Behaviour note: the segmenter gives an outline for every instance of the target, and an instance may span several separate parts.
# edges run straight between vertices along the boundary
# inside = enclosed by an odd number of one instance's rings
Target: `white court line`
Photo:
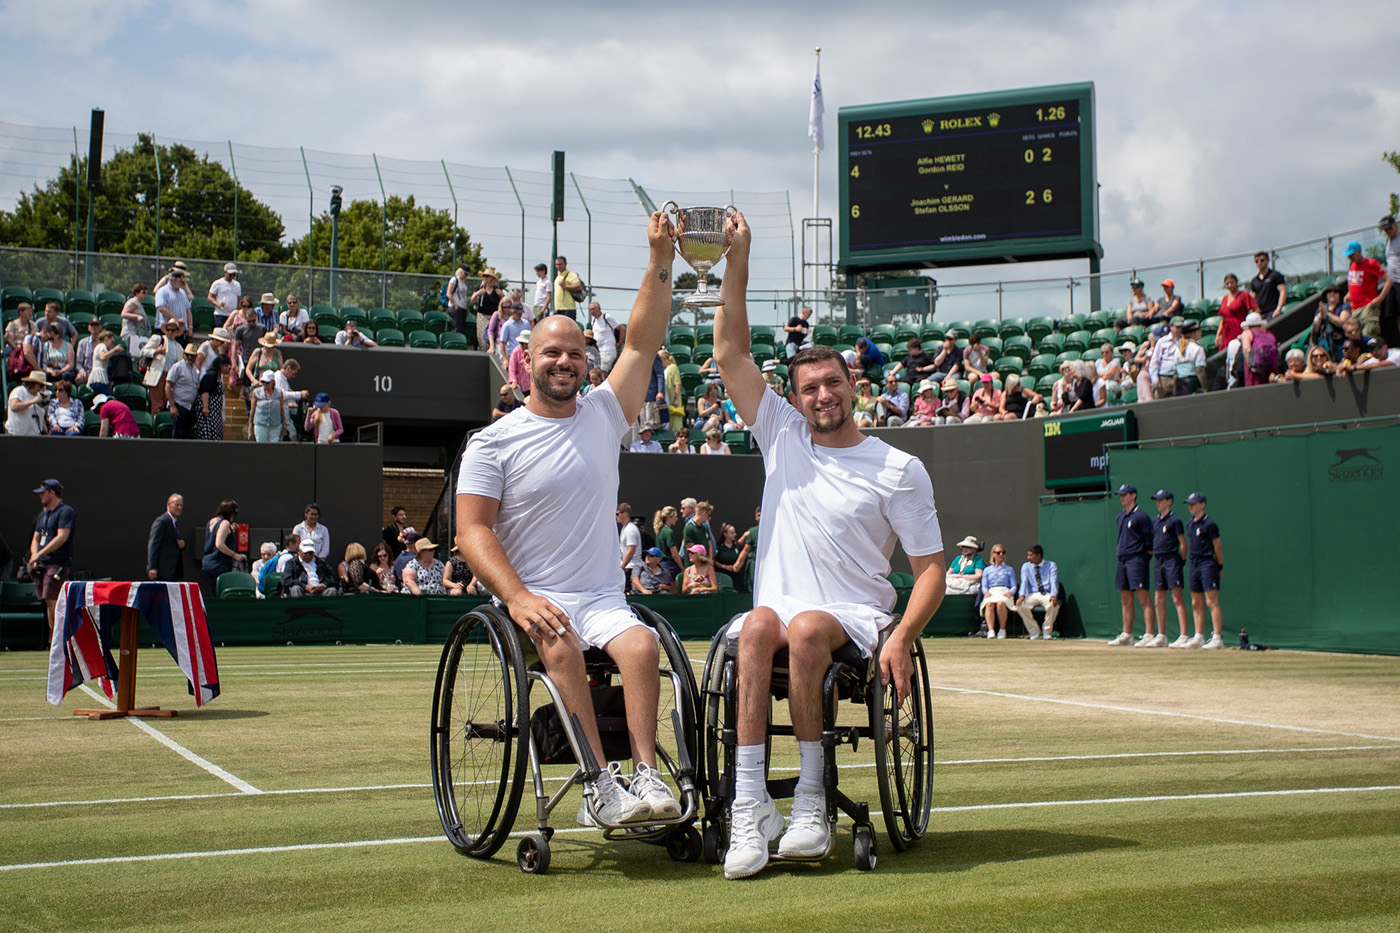
[[[1395,742],[1400,742],[1400,737],[1341,731],[1299,726],[1212,717],[1194,714],[1155,710],[1046,697],[1024,695],[987,690],[935,685],[930,684],[931,689],[968,694],[976,694],[1049,703],[1146,715],[1188,719],[1225,724],[1371,739]]]
[[[152,727],[139,717],[127,716],[126,720],[181,756],[246,794],[260,794],[262,791],[186,748]],[[79,688],[109,708],[115,708],[115,704],[85,684],[80,684]]]
[[[441,843],[445,841],[442,835],[287,845],[94,858],[0,865],[0,871],[175,860],[236,855],[248,855],[424,843]],[[1255,791],[1051,801],[1034,801],[932,808],[932,812],[944,813],[976,810],[1128,803],[1223,799],[1268,796],[1355,793],[1400,790],[1400,785],[1289,789],[1285,790]],[[568,827],[555,830],[555,834],[598,832],[592,827]],[[872,818],[882,814],[877,811],[871,813]]]
[[[47,720],[56,721],[65,721],[63,716],[53,716],[19,717],[0,718],[0,722],[33,721],[43,721]]]

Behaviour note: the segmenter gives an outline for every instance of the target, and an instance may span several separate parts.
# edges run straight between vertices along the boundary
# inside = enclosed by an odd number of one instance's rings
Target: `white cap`
[[[1261,315],[1256,312],[1250,312],[1245,318],[1243,322],[1243,327],[1251,328],[1264,326],[1264,321]]]
[[[239,270],[235,263],[229,262],[224,265],[224,272],[227,274],[239,274]]]

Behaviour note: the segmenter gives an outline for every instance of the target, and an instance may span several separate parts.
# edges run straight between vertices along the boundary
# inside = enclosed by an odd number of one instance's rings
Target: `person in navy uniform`
[[[1117,491],[1123,510],[1117,515],[1118,536],[1115,584],[1120,594],[1122,609],[1123,632],[1107,643],[1111,646],[1129,646],[1134,644],[1132,636],[1135,612],[1133,604],[1134,594],[1141,605],[1145,622],[1145,631],[1150,636],[1155,636],[1156,622],[1148,587],[1152,524],[1146,513],[1137,506],[1137,488],[1131,484],[1122,484]]]
[[[1153,497],[1158,514],[1152,520],[1153,539],[1152,552],[1154,560],[1153,577],[1155,612],[1158,622],[1158,633],[1152,647],[1185,648],[1190,640],[1187,634],[1188,620],[1183,593],[1186,541],[1183,523],[1173,511],[1174,495],[1169,489],[1160,489]],[[1166,634],[1166,595],[1170,591],[1179,625],[1179,637],[1168,645]]]
[[[1187,527],[1187,546],[1190,563],[1189,583],[1196,634],[1188,641],[1187,648],[1223,649],[1223,615],[1219,600],[1219,590],[1223,560],[1219,529],[1206,513],[1206,495],[1193,491],[1186,500],[1192,518]],[[1202,634],[1202,619],[1206,605],[1210,610],[1213,634],[1209,641],[1204,641]]]

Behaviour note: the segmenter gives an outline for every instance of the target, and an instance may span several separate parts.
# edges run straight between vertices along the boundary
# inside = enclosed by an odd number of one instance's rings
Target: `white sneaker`
[[[1042,631],[1040,626],[1032,622],[1027,625],[1027,630],[1031,640],[1039,640],[1042,636]]]
[[[1003,640],[1006,638],[1006,633],[1004,629],[997,631],[996,639]]]
[[[658,771],[642,763],[638,764],[628,788],[630,794],[646,803],[650,807],[650,819],[668,820],[679,818],[683,810]]]
[[[1154,647],[1154,640],[1155,636],[1149,633],[1145,633],[1143,637],[1134,644],[1134,647]]]
[[[1133,645],[1133,640],[1130,633],[1123,632],[1111,640],[1107,642],[1107,646],[1129,646]]]
[[[1178,649],[1189,647],[1189,643],[1190,639],[1186,635],[1182,634],[1175,640],[1168,645],[1169,648]]]
[[[1038,640],[1042,637],[1038,632],[1028,635],[1029,640]]]
[[[724,860],[724,876],[731,880],[750,876],[761,870],[769,860],[769,845],[782,834],[785,820],[770,797],[761,801],[751,798],[736,798],[731,805],[729,844]]]
[[[1159,633],[1152,641],[1152,647],[1168,647],[1168,639],[1164,633]]]
[[[825,857],[831,850],[831,838],[830,825],[826,818],[825,797],[823,793],[812,794],[800,793],[795,796],[787,831],[783,835],[778,848],[779,855],[788,858],[814,858]]]
[[[1184,647],[1192,649],[1202,648],[1204,645],[1204,639],[1202,635],[1198,633],[1187,640]]]
[[[651,816],[651,809],[647,803],[634,796],[616,780],[621,767],[614,761],[593,781],[584,783],[584,800],[581,804],[577,816],[577,823],[586,826],[598,826],[602,823],[615,824],[642,822]]]
[[[1203,648],[1208,649],[1223,649],[1224,645],[1222,637],[1219,635],[1213,635],[1211,639],[1203,645]]]

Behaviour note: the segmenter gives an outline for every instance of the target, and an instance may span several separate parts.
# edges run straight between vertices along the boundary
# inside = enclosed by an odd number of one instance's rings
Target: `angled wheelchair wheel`
[[[883,817],[892,843],[897,851],[904,851],[925,834],[930,814],[934,755],[934,743],[930,691],[922,641],[916,641],[911,651],[912,674],[910,696],[896,708],[893,684],[880,689],[877,680],[870,708],[872,734]]]
[[[704,716],[700,736],[703,759],[701,763],[702,793],[706,802],[706,824],[703,835],[705,860],[713,865],[721,861],[727,846],[728,792],[725,778],[732,779],[734,764],[734,748],[724,741],[724,732],[734,729],[734,717],[737,700],[736,665],[732,657],[726,657],[727,627],[717,634],[712,641],[703,674],[701,700]]]
[[[677,781],[677,775],[689,765],[687,778],[699,787],[701,783],[697,777],[699,766],[697,717],[698,691],[692,665],[683,645],[670,625],[659,614],[644,605],[632,604],[633,612],[657,632],[662,667],[674,673],[679,681],[679,689],[674,689],[670,677],[663,677],[660,687],[656,737],[659,762]],[[676,732],[676,717],[679,713],[680,731]]]
[[[460,853],[488,859],[501,847],[512,828],[523,788],[528,754],[528,695],[523,660],[513,622],[500,610],[483,605],[457,622],[444,645],[433,701],[431,731],[431,764],[434,792],[440,819],[448,839]]]

